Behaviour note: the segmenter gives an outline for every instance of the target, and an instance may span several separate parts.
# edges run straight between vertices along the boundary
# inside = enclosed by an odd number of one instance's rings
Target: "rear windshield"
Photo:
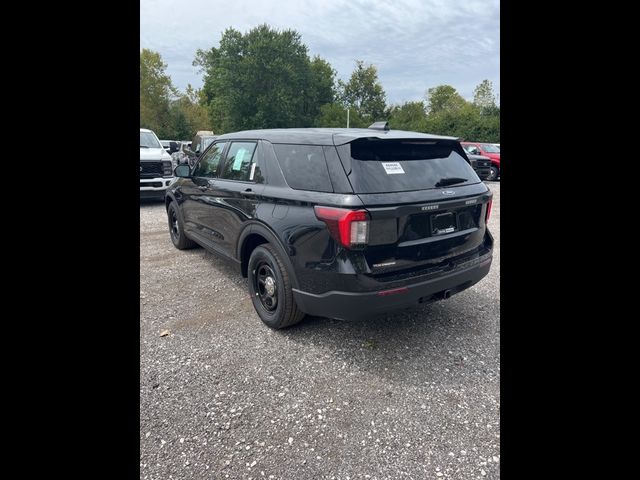
[[[456,144],[446,141],[394,140],[362,139],[351,142],[350,146],[352,162],[349,178],[355,193],[380,193],[419,190],[471,184],[481,182],[475,172],[466,160],[453,149]],[[456,179],[453,184],[451,179]],[[439,181],[441,186],[436,186]]]
[[[288,185],[294,189],[327,192],[334,192],[331,183],[322,146],[306,145],[278,144],[273,145],[279,163]]]

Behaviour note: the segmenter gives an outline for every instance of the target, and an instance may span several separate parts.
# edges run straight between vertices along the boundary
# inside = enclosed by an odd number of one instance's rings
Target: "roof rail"
[[[381,122],[376,122],[370,125],[368,128],[371,129],[381,130],[388,131],[390,128],[387,121],[379,121]]]

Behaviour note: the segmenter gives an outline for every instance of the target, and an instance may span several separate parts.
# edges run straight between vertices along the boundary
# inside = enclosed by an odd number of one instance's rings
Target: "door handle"
[[[254,196],[258,194],[251,189],[252,188],[247,188],[241,193],[246,196]]]
[[[208,188],[208,186],[198,186],[198,188],[202,191],[206,191]]]

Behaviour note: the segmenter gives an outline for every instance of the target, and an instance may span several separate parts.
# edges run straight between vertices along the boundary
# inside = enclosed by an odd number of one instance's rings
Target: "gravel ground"
[[[365,322],[350,323],[312,317],[285,331],[273,331],[262,324],[249,299],[246,281],[222,260],[202,250],[177,251],[170,242],[163,204],[155,203],[140,205],[140,479],[372,479],[499,478],[500,439],[499,342],[500,183],[488,182],[495,195],[490,225],[495,240],[494,261],[489,275],[478,284],[448,300]]]

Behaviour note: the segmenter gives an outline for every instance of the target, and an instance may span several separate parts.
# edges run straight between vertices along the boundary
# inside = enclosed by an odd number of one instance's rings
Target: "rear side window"
[[[419,190],[437,188],[435,183],[454,178],[465,180],[455,183],[457,186],[481,182],[474,171],[464,158],[454,150],[456,143],[449,141],[395,140],[362,139],[351,142],[350,146],[351,158],[351,172],[348,177],[356,193],[380,193]]]
[[[322,146],[307,145],[277,144],[273,145],[279,163],[288,185],[293,189],[326,192],[333,192],[333,190]]]

